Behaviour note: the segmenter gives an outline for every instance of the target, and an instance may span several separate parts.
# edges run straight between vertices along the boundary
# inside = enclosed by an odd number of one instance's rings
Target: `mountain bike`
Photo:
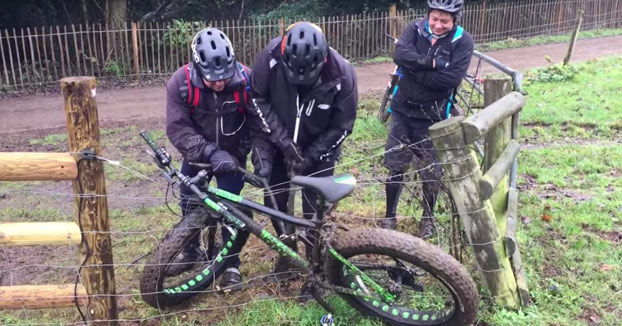
[[[173,166],[171,157],[163,147],[158,147],[145,131],[140,133],[153,151],[153,157],[167,179],[181,182],[192,190],[219,224],[229,229],[231,236],[220,248],[214,259],[196,263],[200,268],[194,272],[172,275],[167,270],[188,241],[209,224],[207,216],[186,217],[167,233],[145,265],[140,282],[141,296],[149,305],[161,309],[178,304],[208,288],[226,270],[230,252],[243,246],[249,234],[256,236],[270,248],[302,270],[310,293],[333,316],[334,308],[324,300],[323,292],[331,291],[340,295],[353,307],[363,314],[378,318],[390,325],[471,325],[475,320],[479,302],[477,290],[473,281],[463,266],[439,248],[411,235],[391,230],[371,228],[351,230],[345,226],[325,221],[324,215],[335,203],[349,195],[355,189],[356,181],[351,175],[323,177],[293,176],[289,182],[298,186],[316,191],[319,195],[317,213],[309,220],[292,216],[220,189],[205,184],[209,172],[203,168],[195,177],[185,176]],[[311,248],[305,258],[291,249],[278,237],[269,232],[258,222],[249,217],[248,209],[297,226],[296,238]],[[245,173],[245,181],[253,185],[263,184],[254,174]],[[330,318],[322,318],[325,324]]]

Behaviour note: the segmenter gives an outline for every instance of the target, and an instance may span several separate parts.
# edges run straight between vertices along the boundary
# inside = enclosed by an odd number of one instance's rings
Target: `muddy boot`
[[[434,222],[434,217],[422,217],[421,224],[420,222],[419,229],[419,234],[418,236],[422,239],[427,239],[434,235],[436,232],[436,228]]]
[[[234,267],[231,267],[226,269],[221,278],[220,286],[221,290],[225,292],[234,291],[238,291],[243,289],[242,278],[239,269]]]

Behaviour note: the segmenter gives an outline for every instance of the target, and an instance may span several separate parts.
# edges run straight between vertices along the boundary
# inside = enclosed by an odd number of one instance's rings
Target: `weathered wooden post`
[[[390,7],[389,13],[390,19],[390,33],[393,38],[397,38],[399,37],[398,33],[401,31],[398,31],[397,13],[396,4],[392,4]]]
[[[496,303],[504,307],[513,308],[519,307],[519,302],[514,275],[505,253],[502,235],[498,231],[494,211],[490,201],[482,198],[478,187],[482,174],[475,152],[468,147],[469,142],[465,137],[462,125],[463,117],[459,116],[438,123],[430,127],[429,131],[434,144],[438,152],[438,158],[443,168],[452,195],[454,199],[470,243],[473,249],[479,268],[480,273]]]
[[[485,152],[483,166],[483,171],[488,171],[499,158],[511,139],[511,118],[506,118],[497,125],[491,128],[485,137]],[[500,234],[504,235],[506,230],[506,220],[507,198],[509,183],[509,174],[506,173],[497,185],[496,189],[491,195],[485,196],[485,199],[490,199],[497,219],[497,226]],[[486,108],[506,95],[511,92],[511,80],[503,78],[501,79],[486,79],[484,83],[484,102]]]
[[[140,78],[139,57],[138,36],[137,28],[137,24],[134,22],[131,23],[132,33],[133,57],[135,76],[136,74],[135,78]]]
[[[576,41],[580,32],[581,27],[583,19],[584,11],[582,10],[578,10],[578,22],[576,27],[572,35],[570,40],[568,52],[563,61],[563,65],[567,65],[569,62],[575,47]]]
[[[76,196],[75,203],[77,222],[83,233],[80,249],[81,256],[84,266],[81,271],[82,283],[86,289],[90,299],[86,307],[86,315],[93,325],[118,325],[118,317],[115,294],[115,286],[112,251],[103,165],[101,161],[95,159],[93,155],[101,155],[100,134],[95,100],[96,92],[96,82],[94,77],[70,77],[61,79],[61,86],[64,99],[68,131],[68,139],[71,153],[75,153],[78,164],[78,177],[73,183]]]

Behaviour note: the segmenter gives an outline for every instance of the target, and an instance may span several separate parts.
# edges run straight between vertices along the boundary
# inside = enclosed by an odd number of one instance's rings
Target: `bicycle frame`
[[[206,192],[202,191],[195,183],[207,176],[207,172],[203,169],[193,178],[184,175],[171,165],[170,155],[162,148],[158,148],[145,132],[140,132],[142,136],[154,152],[156,162],[168,178],[176,177],[194,193],[209,207],[233,227],[231,234],[231,240],[226,243],[216,257],[215,260],[220,262],[233,246],[232,242],[237,238],[239,231],[246,231],[256,236],[270,248],[290,260],[298,267],[313,273],[320,272],[321,263],[319,231],[324,224],[323,216],[327,206],[323,198],[319,195],[320,201],[319,209],[312,221],[292,216],[244,198],[240,196],[215,187],[208,187]],[[296,225],[296,226],[309,228],[313,237],[314,252],[312,262],[304,258],[245,214],[229,203],[234,203],[246,208],[265,214],[272,218]],[[329,252],[355,275],[359,276],[372,288],[378,293],[383,301],[390,303],[396,301],[396,296],[367,276],[363,272],[335,250],[329,247]],[[370,297],[364,293],[359,293],[363,297]]]

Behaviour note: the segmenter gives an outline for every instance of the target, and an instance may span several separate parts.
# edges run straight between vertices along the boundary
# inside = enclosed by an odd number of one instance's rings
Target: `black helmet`
[[[193,58],[193,65],[199,75],[206,81],[217,81],[230,78],[235,74],[235,57],[232,45],[228,37],[221,31],[215,28],[206,28],[197,33],[194,38],[191,45]]]
[[[313,84],[317,79],[326,59],[328,51],[328,46],[322,31],[317,25],[307,22],[298,22],[287,28],[286,33],[282,40],[281,47],[281,51],[287,77],[290,82],[296,84]]]
[[[453,14],[457,14],[463,9],[464,5],[464,0],[429,0],[427,1],[429,9],[435,9],[445,11]]]

